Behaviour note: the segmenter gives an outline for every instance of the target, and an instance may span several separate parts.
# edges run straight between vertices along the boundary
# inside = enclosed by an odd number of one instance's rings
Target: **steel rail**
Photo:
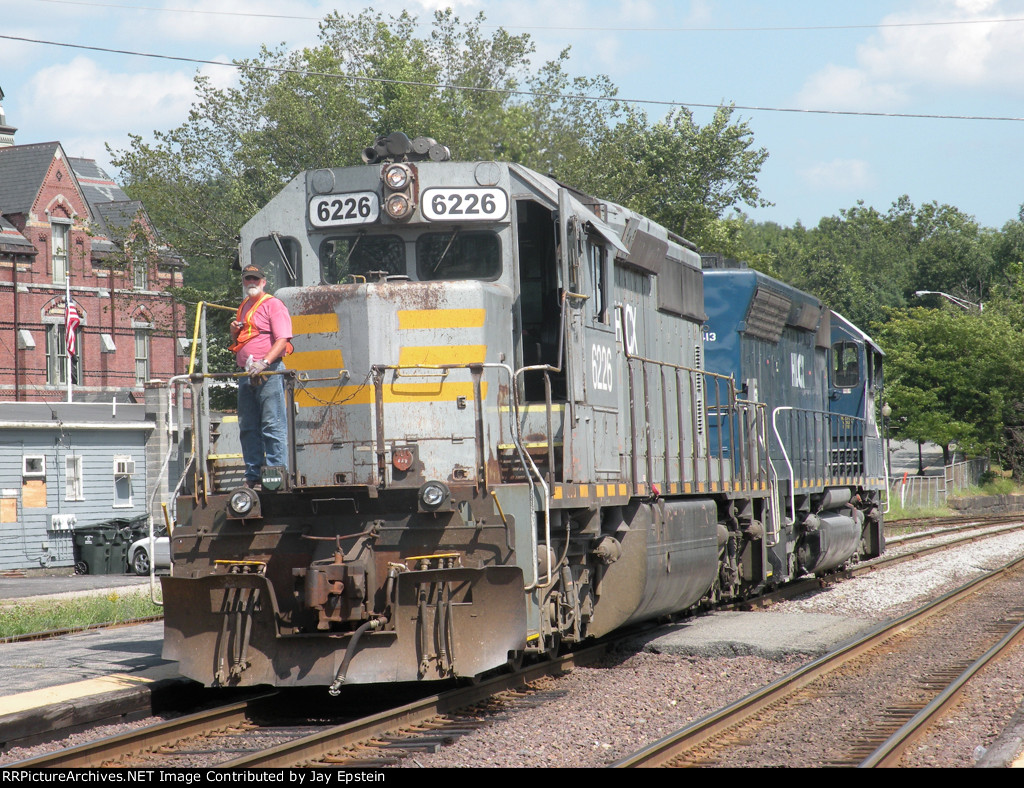
[[[254,707],[279,693],[271,692],[242,701],[199,712],[132,731],[9,764],[6,768],[99,768],[109,762],[141,751],[150,750],[192,735],[200,734],[213,729],[229,727],[246,721]]]
[[[892,536],[886,538],[886,547],[911,543],[956,533],[960,533],[987,528],[992,528],[1002,525],[1015,525],[1024,526],[1024,513],[1020,514],[994,517],[990,518],[965,520],[955,525],[944,525],[933,530],[925,530]]]
[[[920,558],[968,543],[978,542],[1024,529],[1024,521],[1018,519],[1016,524],[980,533],[974,533],[960,538],[910,551],[899,555],[889,554],[843,569],[838,569],[823,576],[794,580],[774,591],[738,602],[724,602],[719,609],[746,609],[766,606],[776,601],[789,599],[819,588],[836,580],[846,579]],[[933,532],[926,538],[937,538],[964,529],[949,529],[942,532]],[[903,542],[919,541],[913,539]]]
[[[854,658],[874,649],[894,636],[940,612],[1024,563],[1022,556],[943,595],[916,610],[894,620],[880,625],[859,638],[817,659],[788,675],[728,706],[634,753],[611,764],[612,768],[654,767],[666,764],[684,752],[695,749],[717,738],[726,731],[737,728],[768,708],[820,678],[834,671]]]
[[[462,708],[478,703],[500,692],[521,687],[544,676],[561,673],[594,661],[604,655],[615,641],[609,641],[556,659],[543,662],[469,686],[439,693],[394,709],[326,729],[265,750],[246,754],[207,768],[293,767],[311,761],[352,744]],[[220,707],[191,714],[132,731],[9,764],[4,768],[99,768],[140,753],[176,743],[186,738],[246,723],[270,699],[282,695],[278,690]]]
[[[576,666],[590,663],[604,655],[611,644],[604,643],[555,659],[524,668],[512,674],[501,675],[474,685],[430,696],[398,708],[330,728],[262,751],[244,755],[218,765],[214,768],[284,768],[309,765],[345,747],[409,726],[424,722],[440,715],[471,706],[504,691],[515,689],[545,676],[566,671]]]
[[[859,768],[888,768],[898,766],[903,754],[909,746],[922,737],[933,720],[937,719],[942,713],[951,708],[971,679],[1019,640],[1024,632],[1024,621],[1021,621],[996,644],[988,650],[955,679],[938,695],[859,764]]]

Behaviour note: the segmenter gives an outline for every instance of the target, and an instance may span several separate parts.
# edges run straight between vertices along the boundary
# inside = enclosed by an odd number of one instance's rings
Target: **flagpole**
[[[68,352],[68,331],[71,326],[68,325],[71,305],[70,286],[70,267],[69,265],[66,274],[66,291],[65,314],[65,340],[66,362],[67,400],[68,404],[72,402],[72,378],[71,371],[72,357],[70,352]]]

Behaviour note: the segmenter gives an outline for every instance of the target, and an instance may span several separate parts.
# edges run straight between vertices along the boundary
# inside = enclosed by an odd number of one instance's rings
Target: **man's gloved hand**
[[[262,382],[262,376],[263,374],[269,366],[266,361],[261,359],[262,360],[254,360],[248,368],[248,372],[250,379],[254,382]]]

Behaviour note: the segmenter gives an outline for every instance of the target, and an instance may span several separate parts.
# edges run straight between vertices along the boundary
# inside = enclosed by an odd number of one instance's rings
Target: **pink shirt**
[[[263,302],[253,316],[253,325],[259,332],[236,352],[236,362],[243,370],[250,355],[257,360],[263,359],[270,350],[276,340],[280,338],[292,338],[292,327],[290,315],[287,308],[281,300],[275,297],[270,297]],[[249,298],[244,302],[241,317],[242,323],[258,298]]]

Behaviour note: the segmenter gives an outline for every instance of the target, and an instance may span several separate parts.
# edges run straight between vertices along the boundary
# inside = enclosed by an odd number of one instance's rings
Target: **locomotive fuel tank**
[[[857,510],[852,510],[852,514],[842,514],[835,512],[808,515],[803,521],[797,551],[797,556],[801,570],[807,573],[820,574],[843,565],[854,555],[860,542],[864,516]]]
[[[180,487],[172,545],[172,575],[164,578],[165,658],[177,660],[181,674],[212,686],[326,686],[335,694],[350,684],[440,680],[481,675],[527,656],[541,657],[640,620],[673,615],[722,599],[743,598],[801,572],[822,573],[881,549],[880,482],[869,474],[877,424],[864,414],[876,391],[851,375],[829,408],[828,310],[809,294],[751,271],[706,272],[696,246],[629,208],[579,192],[516,163],[452,161],[437,140],[392,134],[364,149],[365,166],[316,169],[298,175],[241,228],[240,259],[267,271],[270,291],[290,309],[294,335],[285,375],[290,453],[287,467],[265,468],[261,489],[243,488],[236,418],[211,412],[209,388],[232,375],[193,370],[178,380],[177,402],[192,401],[194,458]],[[844,334],[843,363],[862,353],[866,337],[850,329]]]
[[[608,527],[614,530],[621,544],[621,557],[601,572],[597,587],[597,602],[588,632],[594,636],[601,636],[627,623],[653,618],[691,607],[707,594],[718,571],[718,541],[717,508],[714,501],[697,499],[682,501],[659,501],[655,503],[640,503],[622,510],[616,510]]]

